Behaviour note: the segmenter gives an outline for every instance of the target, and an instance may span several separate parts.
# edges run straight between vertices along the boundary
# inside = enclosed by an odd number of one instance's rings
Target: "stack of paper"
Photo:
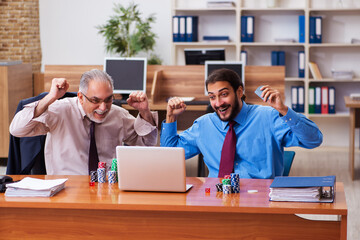
[[[319,201],[321,196],[320,187],[309,187],[307,188],[272,188],[271,187],[269,197],[270,195],[270,200],[275,201],[299,201],[310,202]]]
[[[333,202],[335,194],[335,186],[336,176],[321,176],[319,177],[276,177],[270,187],[270,194],[269,192],[270,201],[287,201],[310,202]]]
[[[63,179],[45,180],[27,177],[16,183],[7,184],[7,188],[4,196],[11,197],[49,197],[54,195],[60,191],[65,187],[65,183],[68,179]]]
[[[235,5],[234,1],[229,1],[213,0],[208,0],[207,3],[207,7],[210,8],[219,8],[224,7],[222,8],[229,7],[235,7]]]

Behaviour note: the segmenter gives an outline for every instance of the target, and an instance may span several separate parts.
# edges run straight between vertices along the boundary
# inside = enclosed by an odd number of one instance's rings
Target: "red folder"
[[[321,86],[321,113],[324,114],[328,114],[328,88],[327,86],[323,86],[322,88]]]

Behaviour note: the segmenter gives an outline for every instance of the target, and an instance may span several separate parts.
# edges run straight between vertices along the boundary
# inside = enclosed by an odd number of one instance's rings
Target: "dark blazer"
[[[22,174],[26,175],[29,174],[46,174],[45,162],[44,155],[44,147],[45,143],[46,135],[43,135],[31,137],[22,137],[20,138],[10,135],[9,153],[8,155],[7,170],[6,174],[11,175]],[[20,101],[16,110],[16,113],[23,109],[24,105],[37,101],[43,98],[47,93],[45,92],[37,96],[26,99]],[[68,92],[61,98],[68,97],[74,97],[78,94],[73,92]]]

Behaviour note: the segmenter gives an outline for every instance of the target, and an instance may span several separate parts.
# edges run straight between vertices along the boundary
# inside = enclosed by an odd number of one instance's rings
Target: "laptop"
[[[129,191],[147,191],[170,192],[185,192],[193,186],[191,185],[186,185],[185,153],[183,148],[169,147],[154,147],[132,146],[117,146],[116,151],[118,163],[118,177],[120,190]]]

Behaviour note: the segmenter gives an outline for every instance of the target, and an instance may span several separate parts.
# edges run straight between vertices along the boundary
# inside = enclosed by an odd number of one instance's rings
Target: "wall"
[[[41,65],[41,51],[39,29],[39,4],[38,0],[0,0],[0,7],[0,60],[20,60],[24,63],[32,63],[33,72],[39,72]]]
[[[42,65],[49,64],[95,64],[93,65],[103,64],[104,56],[112,56],[105,52],[104,39],[98,32],[96,26],[105,24],[109,17],[114,14],[113,9],[115,3],[120,3],[126,7],[131,0],[114,1],[110,0],[39,0],[40,6],[40,27],[41,43],[43,51],[43,58]],[[145,18],[154,12],[157,21],[152,26],[153,30],[157,35],[155,51],[163,60],[163,64],[170,65],[171,53],[171,32],[168,30],[171,29],[171,11],[171,1],[167,0],[136,0],[137,5]]]

